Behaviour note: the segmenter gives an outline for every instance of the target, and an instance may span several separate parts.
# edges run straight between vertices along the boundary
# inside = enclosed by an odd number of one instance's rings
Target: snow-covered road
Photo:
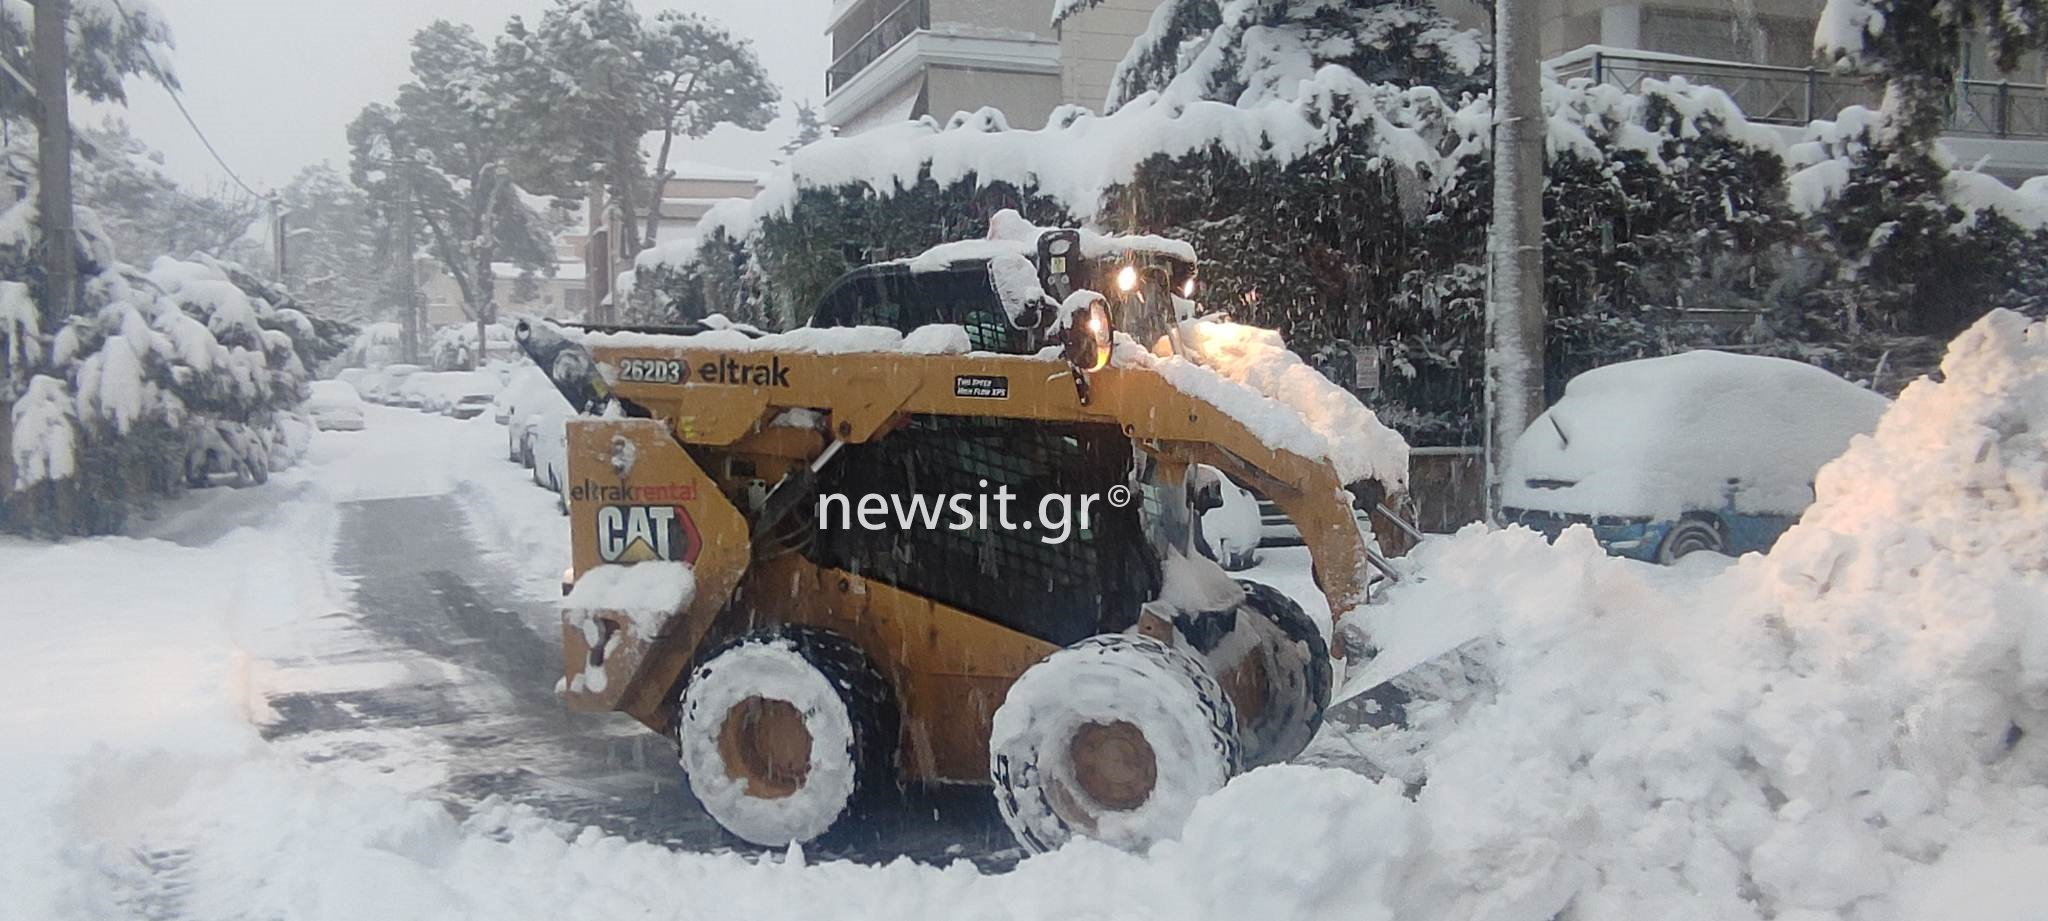
[[[677,782],[670,747],[621,716],[567,713],[550,691],[557,670],[556,577],[566,563],[566,529],[550,495],[502,457],[502,428],[373,406],[365,433],[321,433],[302,465],[248,490],[204,490],[162,510],[134,535],[55,544],[0,539],[0,583],[10,600],[0,622],[16,638],[20,691],[0,712],[0,731],[16,754],[0,764],[0,918],[556,918],[572,910],[640,917],[650,908],[673,907],[687,917],[952,917],[972,890],[982,908],[967,914],[1070,915],[1123,905],[1120,914],[1188,914],[1181,868],[1133,890],[1149,896],[1106,894],[1141,859],[1087,844],[1033,863],[1037,883],[998,883],[1017,852],[982,790],[919,793],[861,835],[809,854],[758,854],[713,827]],[[828,859],[923,861],[866,869]],[[1094,882],[1073,889],[1045,883],[1046,872]]]

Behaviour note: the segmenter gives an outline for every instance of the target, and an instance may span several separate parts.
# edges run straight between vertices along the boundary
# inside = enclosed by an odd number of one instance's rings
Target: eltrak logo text
[[[695,486],[691,484],[663,484],[610,486],[587,480],[571,488],[569,499],[575,502],[594,502],[620,504],[677,503],[692,501],[695,497]]]
[[[766,363],[743,362],[729,354],[701,364],[696,371],[699,383],[784,387],[790,386],[788,375],[789,369],[781,365],[779,356],[771,356]]]

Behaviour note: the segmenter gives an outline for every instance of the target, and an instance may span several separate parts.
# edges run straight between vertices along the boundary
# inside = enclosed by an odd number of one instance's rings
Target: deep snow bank
[[[2048,652],[2048,328],[1997,311],[1952,344],[1940,383],[1922,380],[1906,390],[1872,436],[1858,438],[1818,478],[1819,501],[1769,558],[1752,556],[1703,581],[1604,556],[1582,531],[1546,550],[1532,533],[1467,531],[1423,558],[1433,578],[1398,589],[1387,618],[1467,605],[1497,618],[1492,640],[1417,680],[1447,691],[1415,709],[1416,728],[1366,741],[1406,752],[1429,780],[1416,801],[1418,837],[1431,858],[1400,899],[1411,917],[1567,918],[2039,918],[2048,894]],[[1942,901],[1958,892],[1977,899],[1965,915]],[[1475,688],[1458,680],[1473,670],[1491,676]]]

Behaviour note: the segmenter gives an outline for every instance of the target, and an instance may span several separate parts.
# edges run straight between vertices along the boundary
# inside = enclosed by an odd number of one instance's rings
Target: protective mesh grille
[[[820,475],[820,495],[846,495],[849,508],[857,509],[863,496],[878,495],[895,504],[920,495],[932,502],[949,495],[987,496],[987,528],[956,529],[953,505],[945,506],[937,527],[899,527],[892,504],[889,526],[875,532],[847,526],[836,510],[820,522],[811,554],[818,563],[848,569],[1061,645],[1131,622],[1140,603],[1156,594],[1158,572],[1143,539],[1136,505],[1118,509],[1098,500],[1090,508],[1090,528],[1078,528],[1078,509],[1070,513],[1071,532],[1063,543],[1046,543],[1043,527],[1022,528],[1024,521],[1036,519],[1046,494],[1101,496],[1111,485],[1127,482],[1131,459],[1130,443],[1112,426],[1048,426],[1027,421],[917,416],[908,426],[872,444],[850,446]],[[1011,530],[997,526],[996,487],[1008,486]],[[968,504],[979,518],[982,505]]]

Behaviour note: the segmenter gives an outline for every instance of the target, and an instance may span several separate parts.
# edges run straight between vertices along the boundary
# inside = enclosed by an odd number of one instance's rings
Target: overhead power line
[[[230,179],[251,196],[265,198],[270,197],[256,190],[243,180],[218,151],[189,111],[176,87],[167,82],[162,84],[182,116],[204,148]],[[131,26],[140,31],[140,27],[121,0],[112,0],[115,7]],[[153,50],[145,43],[140,47],[160,73],[169,71],[156,58]]]

